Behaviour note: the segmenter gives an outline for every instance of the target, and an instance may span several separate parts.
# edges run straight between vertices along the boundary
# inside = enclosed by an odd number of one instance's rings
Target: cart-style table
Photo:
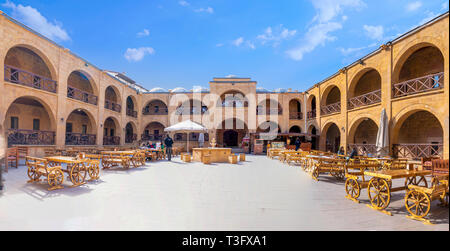
[[[364,174],[368,176],[373,177],[370,181],[368,185],[368,195],[371,202],[370,208],[380,211],[388,215],[393,215],[385,210],[389,205],[391,201],[391,193],[399,191],[407,190],[409,185],[423,186],[427,188],[427,182],[425,176],[430,175],[432,171],[422,171],[402,169],[403,170],[392,170],[370,171],[365,171]],[[404,186],[392,188],[392,180],[396,179],[405,179],[405,184]]]
[[[81,186],[81,185],[85,184],[85,180],[87,172],[88,171],[86,165],[86,160],[74,158],[75,157],[55,156],[54,157],[50,157],[44,158],[49,161],[49,165],[52,166],[56,166],[61,163],[66,164],[66,168],[61,170],[66,173],[68,173],[68,176],[73,184],[73,187]]]

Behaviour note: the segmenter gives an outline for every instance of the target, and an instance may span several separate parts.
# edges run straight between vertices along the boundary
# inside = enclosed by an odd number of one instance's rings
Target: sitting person
[[[345,151],[343,146],[342,145],[337,153],[339,155],[345,155]]]

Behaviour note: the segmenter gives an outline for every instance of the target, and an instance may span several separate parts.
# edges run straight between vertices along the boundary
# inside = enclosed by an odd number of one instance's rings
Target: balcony
[[[121,112],[121,105],[108,100],[105,100],[105,108],[119,113]]]
[[[443,158],[443,144],[394,144],[393,149],[394,147],[394,156],[398,158],[416,159],[420,159],[423,157],[440,156],[438,157]]]
[[[103,139],[103,145],[120,145],[120,137],[116,136],[104,136]]]
[[[11,145],[55,145],[55,139],[56,133],[51,131],[43,131],[27,130],[13,129],[9,129],[7,132],[8,144]]]
[[[16,84],[26,86],[41,90],[46,91],[53,93],[57,93],[57,82],[51,79],[23,70],[9,66],[5,65],[4,68],[5,71],[4,80]]]
[[[68,86],[68,90],[67,97],[84,102],[89,104],[96,105],[98,104],[98,97],[92,94],[78,89],[70,86]]]
[[[290,119],[293,120],[302,120],[303,118],[303,113],[299,112],[291,112],[290,115]]]
[[[410,80],[400,83],[393,85],[393,98],[403,97],[406,96],[430,91],[434,90],[443,89],[444,85],[444,71],[439,73],[433,74],[426,76]]]
[[[133,109],[127,109],[126,111],[126,115],[134,118],[137,118],[138,114],[136,110],[135,112]]]
[[[349,110],[357,108],[374,104],[381,103],[381,90],[378,90],[359,96],[349,99],[348,104],[348,108]]]
[[[137,140],[137,134],[132,134],[134,135],[127,135],[125,138],[125,143],[129,144],[132,143]]]
[[[141,135],[142,142],[143,141],[158,141],[163,140],[165,136],[163,135],[156,134],[152,135],[148,134],[145,134]]]
[[[257,115],[282,115],[282,109],[274,108],[276,109],[271,109],[257,108]]]
[[[340,113],[341,111],[341,103],[339,102],[325,106],[322,106],[321,109],[321,114],[323,115],[327,115],[335,113]]]
[[[168,115],[168,109],[166,108],[155,108],[145,107],[143,110],[143,115]]]
[[[307,119],[315,119],[317,117],[317,113],[316,110],[314,110],[307,113]]]
[[[348,152],[350,152],[354,149],[356,149],[359,156],[367,156],[367,154],[377,155],[377,149],[375,144],[348,144]]]
[[[77,133],[66,133],[66,140],[65,138],[66,145],[78,146],[87,145],[96,145],[96,135],[83,134]]]

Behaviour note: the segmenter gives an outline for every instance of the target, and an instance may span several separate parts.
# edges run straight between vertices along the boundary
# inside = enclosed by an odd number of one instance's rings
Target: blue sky
[[[190,89],[195,85],[207,87],[212,78],[229,76],[250,77],[258,82],[258,86],[269,89],[290,88],[303,91],[375,49],[382,44],[448,10],[448,0],[220,0],[164,0],[104,1],[67,0],[61,1],[39,0],[1,0],[0,10],[38,31],[100,68],[123,72],[147,88],[160,87],[171,89],[180,86]]]

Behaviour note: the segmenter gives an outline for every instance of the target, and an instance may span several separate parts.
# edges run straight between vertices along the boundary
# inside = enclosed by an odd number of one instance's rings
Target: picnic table
[[[391,200],[391,193],[401,191],[408,190],[408,186],[411,185],[427,187],[428,185],[425,176],[430,175],[432,171],[425,171],[402,169],[394,170],[364,171],[364,175],[372,177],[368,185],[368,191],[369,199],[372,205],[368,205],[371,209],[377,210],[384,213],[388,215],[393,215],[385,210],[390,204]],[[392,181],[397,179],[405,179],[405,185],[403,186],[392,188]]]
[[[58,156],[54,156],[52,157],[46,157],[45,159],[49,161],[49,165],[52,166],[56,166],[59,164],[66,164],[66,169],[62,168],[61,170],[66,173],[68,173],[68,176],[73,184],[74,187],[79,186],[85,184],[85,180],[88,169],[86,165],[87,160],[85,159],[78,159],[74,157]]]
[[[145,165],[145,160],[144,153],[140,153],[142,152],[137,150],[134,150],[130,151],[103,151],[101,152],[102,156],[102,164],[104,169],[108,169],[113,166],[118,166],[116,165],[121,164],[123,167],[128,169],[130,167],[130,163],[134,168],[136,168],[140,166]]]

